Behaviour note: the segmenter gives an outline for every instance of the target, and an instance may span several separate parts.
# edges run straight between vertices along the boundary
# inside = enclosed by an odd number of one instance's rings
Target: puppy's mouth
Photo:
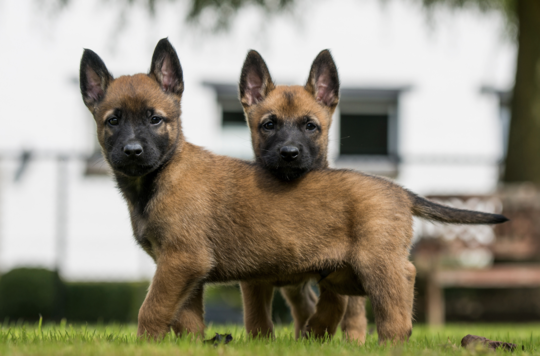
[[[147,162],[146,160],[132,159],[127,159],[119,161],[115,161],[114,159],[110,159],[109,161],[114,171],[126,176],[131,177],[140,177],[145,175],[151,172],[156,169],[158,163]]]
[[[307,167],[293,167],[280,166],[276,167],[267,167],[272,174],[278,178],[284,181],[291,181],[300,178],[311,170]]]
[[[300,158],[297,160],[287,162],[280,157],[276,155],[270,155],[268,156],[262,156],[259,161],[262,165],[262,166],[268,170],[275,176],[281,180],[286,181],[291,181],[299,178],[304,175],[310,171],[312,165],[309,159],[304,158]]]
[[[140,177],[145,175],[151,172],[155,169],[154,166],[141,165],[135,164],[129,164],[125,165],[119,166],[118,165],[113,167],[114,170],[120,173],[129,177]]]

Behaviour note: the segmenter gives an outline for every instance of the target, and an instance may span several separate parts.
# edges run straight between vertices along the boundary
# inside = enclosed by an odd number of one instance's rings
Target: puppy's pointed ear
[[[149,75],[153,77],[159,84],[164,91],[170,93],[180,96],[184,91],[183,73],[177,53],[167,38],[164,38],[159,41],[154,51],[151,63],[151,67]]]
[[[337,69],[329,50],[323,50],[318,55],[313,62],[307,82],[304,88],[313,95],[318,102],[333,109],[336,107],[339,101],[339,81]]]
[[[250,50],[245,60],[242,70],[239,85],[239,90],[240,100],[245,108],[255,104],[256,104],[264,100],[265,98],[275,87],[270,75],[269,71],[261,55],[256,50]]]
[[[83,100],[88,108],[93,112],[96,106],[103,98],[107,88],[113,80],[113,78],[107,69],[103,61],[96,53],[89,49],[85,49],[81,60],[80,69],[80,87]]]

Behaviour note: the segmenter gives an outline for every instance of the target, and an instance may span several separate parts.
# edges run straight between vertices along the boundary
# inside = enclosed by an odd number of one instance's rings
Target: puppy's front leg
[[[177,313],[199,285],[209,270],[208,264],[205,263],[206,259],[199,254],[177,253],[168,252],[161,254],[157,261],[157,269],[151,284],[149,291],[139,312],[138,321],[138,330],[137,334],[139,337],[146,335],[155,339],[159,339],[169,332]]]
[[[308,321],[306,328],[306,333],[312,335],[317,338],[324,338],[327,333],[330,338],[335,334],[338,326],[342,319],[347,307],[348,297],[340,295],[328,290],[321,285],[319,285],[320,293],[319,299],[316,307],[316,311]]]
[[[175,318],[172,323],[173,330],[179,336],[185,333],[193,334],[197,338],[204,338],[204,331],[205,327],[204,318],[204,286],[201,282],[194,290],[185,303],[180,308]]]
[[[240,285],[242,293],[244,312],[244,321],[247,332],[252,337],[256,337],[260,336],[265,337],[274,337],[274,330],[271,316],[271,312],[274,287],[269,283],[260,281],[262,282],[241,282]]]

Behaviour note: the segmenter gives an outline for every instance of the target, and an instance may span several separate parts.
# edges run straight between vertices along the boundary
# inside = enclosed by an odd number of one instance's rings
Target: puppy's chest
[[[146,217],[131,210],[131,216],[133,232],[135,238],[138,244],[155,260],[157,259],[159,253],[160,239],[158,238],[159,234],[157,230],[149,221]]]

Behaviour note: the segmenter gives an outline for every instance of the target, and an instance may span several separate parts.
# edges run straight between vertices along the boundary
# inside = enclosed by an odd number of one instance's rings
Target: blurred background
[[[177,50],[184,70],[185,88],[182,122],[186,139],[218,153],[251,160],[250,136],[237,97],[237,84],[243,60],[249,49],[259,50],[278,84],[305,84],[312,61],[322,49],[330,49],[338,67],[341,83],[341,100],[334,117],[330,137],[331,165],[390,177],[411,190],[456,207],[503,213],[513,220],[494,229],[490,227],[442,226],[416,221],[412,258],[418,269],[416,319],[436,325],[449,321],[540,321],[540,192],[540,43],[540,3],[534,0],[123,0],[78,1],[74,0],[0,0],[0,220],[0,320],[35,320],[40,313],[51,320],[65,318],[71,321],[134,321],[155,268],[151,259],[137,246],[133,238],[127,209],[100,154],[93,119],[81,100],[78,81],[79,62],[84,47],[99,53],[114,76],[148,71],[153,50],[158,40],[167,36]],[[242,322],[241,303],[237,286],[209,287],[206,298],[207,322]],[[274,320],[288,323],[290,316],[282,299],[276,295]]]

